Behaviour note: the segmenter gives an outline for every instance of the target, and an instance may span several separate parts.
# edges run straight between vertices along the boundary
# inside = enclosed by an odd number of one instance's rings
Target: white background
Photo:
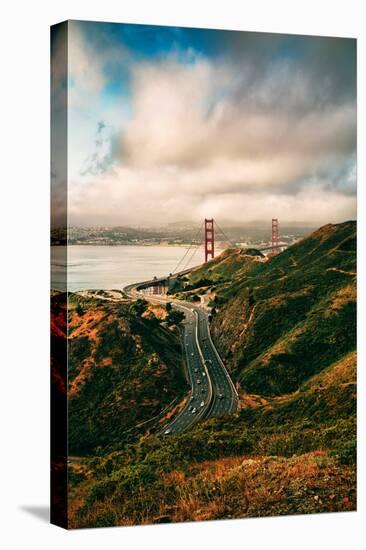
[[[2,161],[0,175],[1,219],[1,289],[0,300],[1,346],[0,411],[1,429],[0,540],[3,548],[71,549],[158,548],[191,549],[210,548],[297,549],[358,549],[365,538],[366,507],[365,474],[366,459],[364,434],[359,429],[359,504],[357,513],[229,521],[134,528],[115,528],[67,532],[48,524],[47,511],[49,496],[49,296],[49,233],[49,25],[68,18],[179,25],[358,37],[359,145],[358,167],[359,195],[359,281],[364,280],[365,217],[364,208],[365,153],[365,53],[366,31],[363,1],[349,0],[231,1],[216,2],[205,0],[154,0],[123,2],[105,0],[24,1],[2,3],[1,24],[1,109],[0,129]],[[359,284],[360,319],[359,324],[359,427],[365,428],[365,374],[364,330],[365,290]]]

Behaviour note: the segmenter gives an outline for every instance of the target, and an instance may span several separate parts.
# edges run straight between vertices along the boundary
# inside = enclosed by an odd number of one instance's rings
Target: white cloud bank
[[[350,100],[318,105],[314,98],[312,80],[305,74],[291,72],[285,64],[254,83],[247,80],[246,67],[198,58],[187,64],[171,59],[131,65],[131,102],[128,120],[123,102],[113,106],[112,113],[101,110],[99,96],[103,83],[102,60],[87,55],[87,48],[78,42],[80,35],[75,42],[74,60],[71,65],[73,84],[71,106],[75,115],[70,149],[69,220],[71,224],[147,225],[186,220],[198,220],[206,216],[245,222],[278,217],[281,221],[336,222],[355,217],[355,163],[356,115],[354,102]],[[102,120],[118,122],[119,136],[114,161],[108,169],[99,174],[81,173],[87,149],[93,146],[97,120]]]

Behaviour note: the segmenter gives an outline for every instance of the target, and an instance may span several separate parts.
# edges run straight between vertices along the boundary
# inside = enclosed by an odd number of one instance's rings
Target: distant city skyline
[[[153,227],[181,220],[196,222],[206,217],[230,220],[232,224],[268,220],[275,217],[288,224],[298,221],[314,226],[356,218],[356,40],[349,39],[120,24],[70,21],[68,25],[68,217],[70,224],[82,226],[105,225]],[[53,165],[53,184],[61,183],[58,167]],[[64,86],[66,75],[59,75],[59,86]]]
[[[109,228],[107,229],[120,228],[126,228],[153,230],[161,229],[167,231],[174,231],[175,227],[180,230],[183,228],[191,228],[193,223],[197,226],[201,221],[203,224],[203,220],[191,220],[181,221],[166,223],[145,224],[139,223],[124,224],[120,223],[114,224],[103,223],[97,224],[68,224],[68,227],[75,228],[92,229]],[[230,227],[247,228],[263,228],[264,224],[271,228],[271,219],[256,220],[248,222],[237,220],[233,222],[224,221],[217,219],[224,228]],[[280,226],[286,227],[315,229],[317,224],[300,221],[279,221]]]

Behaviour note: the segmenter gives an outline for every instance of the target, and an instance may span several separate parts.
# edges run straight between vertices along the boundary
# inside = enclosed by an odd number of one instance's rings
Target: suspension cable
[[[199,247],[197,244],[193,250],[193,254],[192,252],[190,259],[189,257],[183,269],[181,270],[183,271],[187,268],[192,261]]]
[[[226,244],[228,244],[231,246],[229,247],[235,248],[235,244],[230,240],[222,229],[214,219],[214,222],[217,227],[224,237],[225,239]]]
[[[185,253],[178,263],[175,268],[172,272],[173,274],[178,272],[178,269],[183,262],[189,252],[194,244],[194,241],[196,241],[201,231],[203,223],[201,223],[199,227],[198,231],[196,235],[192,240],[188,248],[187,248]]]

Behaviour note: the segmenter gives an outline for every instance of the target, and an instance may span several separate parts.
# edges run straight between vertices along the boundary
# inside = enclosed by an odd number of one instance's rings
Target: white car
[[[195,414],[197,410],[198,409],[194,408],[193,407],[192,414]]]
[[[197,381],[197,384],[201,384],[201,380],[199,378]]]
[[[193,351],[191,354],[192,358],[194,355]]]
[[[202,408],[205,404],[205,403],[203,400],[200,405]]]
[[[206,373],[204,372],[202,372],[202,376],[205,377],[206,375]]]
[[[171,431],[172,430],[168,429],[166,430],[165,430],[164,434],[167,435],[171,433]]]

